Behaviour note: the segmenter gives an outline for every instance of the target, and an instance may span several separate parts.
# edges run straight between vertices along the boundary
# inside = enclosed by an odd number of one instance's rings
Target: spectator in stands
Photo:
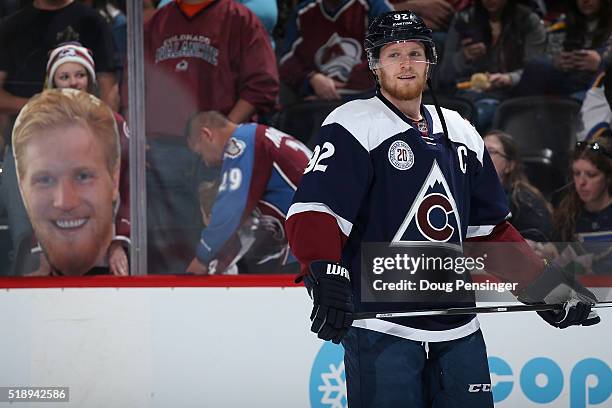
[[[571,165],[571,171],[573,182],[555,213],[554,224],[558,240],[566,242],[579,242],[572,246],[572,260],[586,272],[592,272],[600,274],[612,274],[612,247],[610,243],[612,236],[612,139],[604,136],[587,142],[578,142],[572,156]],[[568,248],[562,248],[562,258],[568,252]]]
[[[390,0],[390,2],[396,10],[411,10],[423,18],[428,28],[436,32],[446,32],[455,13],[471,5],[472,0]]]
[[[560,238],[568,241],[573,239],[577,233],[592,230],[592,222],[586,222],[588,218],[600,215],[612,214],[612,177],[612,146],[611,139],[607,137],[600,137],[588,142],[578,142],[574,151],[571,164],[573,183],[572,187],[562,201],[555,215],[555,224]],[[612,222],[606,227],[607,222],[601,223],[601,219],[594,223],[604,227],[612,228]]]
[[[549,30],[546,56],[532,61],[525,67],[524,80],[517,92],[521,95],[535,94],[568,95],[580,100],[584,99],[586,92],[601,69],[603,60],[602,56],[609,38],[612,33],[612,8],[609,0],[574,0],[569,3],[568,12],[565,19],[551,26]]]
[[[278,6],[276,1],[264,0],[234,0],[248,7],[261,21],[272,40],[272,34],[277,22],[278,14]],[[161,0],[157,7],[160,8],[176,0]]]
[[[363,48],[364,38],[370,21],[378,15],[391,10],[389,3],[385,0],[354,1],[350,0],[308,0],[299,4],[287,26],[284,50],[279,62],[281,80],[298,96],[306,99],[337,100],[361,96],[374,90],[375,83],[368,67],[366,52]]]
[[[460,90],[459,94],[474,101],[478,111],[477,120],[477,127],[482,132],[486,131],[490,125],[495,111],[500,101],[510,96],[512,90],[521,80],[524,65],[527,60],[544,53],[546,41],[546,33],[542,22],[537,14],[527,7],[510,0],[476,0],[473,6],[457,14],[451,24],[445,44],[445,49],[439,74],[440,85],[454,89],[457,83],[465,80],[478,73],[486,76],[485,84],[477,90],[471,89]]]
[[[48,272],[52,275],[81,275],[108,272],[108,252],[113,236],[114,203],[119,197],[119,176],[120,146],[115,119],[110,107],[91,94],[73,89],[47,90],[33,97],[21,111],[15,122],[12,139],[20,189],[35,232],[50,267]]]
[[[279,83],[275,57],[267,34],[257,16],[246,7],[232,0],[177,0],[159,9],[144,26],[146,109],[147,163],[147,188],[149,243],[148,251],[152,273],[183,273],[191,259],[193,240],[202,228],[193,222],[198,213],[197,185],[202,179],[216,177],[215,170],[206,170],[198,166],[197,157],[184,145],[184,127],[192,115],[200,111],[217,110],[237,124],[251,120],[255,115],[270,112],[276,107]]]
[[[512,218],[509,220],[518,231],[528,240],[535,242],[549,241],[553,238],[552,218],[552,208],[540,191],[530,183],[524,171],[524,167],[520,157],[518,147],[511,135],[499,130],[494,130],[487,133],[484,137],[485,146],[492,160],[498,175],[508,197]]]
[[[94,60],[91,51],[83,47],[78,43],[65,43],[51,51],[47,67],[47,74],[45,80],[45,89],[61,88],[70,88],[84,91],[97,96],[97,84]],[[129,192],[129,131],[126,122],[120,114],[113,112],[120,136],[121,154],[119,188],[120,195],[116,203],[117,207],[114,234],[108,253],[110,270],[114,275],[127,275],[128,268],[127,251],[130,240],[130,197]]]
[[[198,113],[188,124],[187,141],[190,149],[200,156],[208,167],[221,167],[219,190],[197,247],[196,256],[187,269],[190,273],[202,274],[210,273],[213,265],[217,268],[220,253],[227,252],[227,248],[242,229],[242,236],[250,223],[261,229],[255,247],[251,251],[251,259],[258,259],[262,265],[268,259],[270,269],[260,271],[271,273],[281,271],[288,273],[299,272],[299,266],[289,249],[284,233],[284,223],[287,211],[311,154],[310,150],[294,138],[271,127],[253,123],[238,125],[216,111]],[[245,248],[244,239],[240,240]],[[282,243],[279,251],[279,239]]]
[[[102,100],[112,105],[117,99],[112,92],[116,91],[113,61],[113,44],[110,29],[101,16],[89,7],[72,0],[35,0],[16,13],[5,19],[0,26],[0,112],[11,116],[10,124],[6,127],[5,140],[8,144],[4,158],[2,192],[5,198],[13,248],[17,248],[25,237],[31,234],[31,227],[17,187],[16,172],[10,135],[13,120],[30,97],[43,89],[42,81],[45,75],[48,52],[60,43],[70,41],[79,41],[94,52],[96,62],[98,83]]]
[[[116,0],[80,0],[85,4],[96,9],[107,22],[111,28],[114,43],[115,53],[114,57],[116,65],[117,77],[120,79],[125,66],[127,55],[127,18],[125,12],[119,8],[119,2]]]
[[[597,138],[603,135],[612,137],[612,111],[611,107],[612,93],[612,66],[608,66],[606,72],[600,74],[592,87],[588,91],[581,107],[581,125],[576,137],[580,141],[586,141]]]

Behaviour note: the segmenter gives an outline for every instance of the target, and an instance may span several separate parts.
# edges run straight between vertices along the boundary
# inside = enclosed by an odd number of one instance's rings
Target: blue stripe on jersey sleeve
[[[352,224],[355,220],[369,186],[373,172],[369,154],[355,137],[343,127],[337,123],[330,123],[321,128],[317,145],[294,197],[293,203],[307,203],[316,206],[321,204],[329,208],[336,214]]]
[[[212,209],[210,224],[201,232],[201,239],[196,250],[197,259],[206,263],[213,259],[226,242],[230,239],[232,235],[239,227],[248,199],[254,164],[255,124],[241,125],[233,134],[233,138],[228,143],[236,142],[243,149],[241,153],[231,156],[225,153],[221,173],[221,182],[218,194]]]

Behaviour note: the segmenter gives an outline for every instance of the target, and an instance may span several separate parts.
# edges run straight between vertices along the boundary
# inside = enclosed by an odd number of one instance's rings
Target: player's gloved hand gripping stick
[[[562,304],[563,308],[559,310],[538,311],[538,314],[551,325],[558,328],[564,328],[574,325],[581,325],[586,326],[598,323],[600,319],[595,312],[591,312],[591,308],[597,304],[597,299],[593,293],[586,288],[576,279],[574,275],[565,268],[561,268],[555,262],[548,262],[542,274],[525,288],[518,296],[518,300],[526,304]]]
[[[313,308],[310,318],[312,322],[311,331],[318,334],[318,337],[324,340],[332,340],[337,345],[347,332],[353,321],[354,307],[350,279],[348,270],[340,264],[327,261],[315,261],[310,264],[310,273],[304,277],[304,283],[313,301]]]
[[[603,308],[612,307],[612,302],[597,302],[595,295],[579,283],[572,274],[555,264],[547,264],[543,273],[520,293],[518,299],[526,305],[484,306],[406,311],[388,312],[358,312],[354,314],[354,320],[380,318],[414,317],[421,316],[454,315],[482,313],[497,313],[527,311],[537,311],[543,319],[555,327],[564,328],[574,325],[590,326],[599,323],[600,318],[592,308]]]

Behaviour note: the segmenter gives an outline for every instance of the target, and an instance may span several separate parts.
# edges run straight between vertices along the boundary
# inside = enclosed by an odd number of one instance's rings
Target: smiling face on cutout
[[[87,126],[78,124],[44,130],[44,137],[35,137],[29,142],[24,151],[23,159],[27,166],[20,183],[26,207],[37,237],[46,254],[50,264],[65,275],[79,275],[86,272],[103,258],[113,236],[113,203],[118,197],[118,171],[109,171],[105,150],[100,139],[95,137]]]

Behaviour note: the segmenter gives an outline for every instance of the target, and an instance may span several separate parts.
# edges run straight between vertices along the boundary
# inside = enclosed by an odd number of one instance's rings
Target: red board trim
[[[142,288],[155,287],[281,287],[294,287],[302,285],[294,283],[295,275],[237,275],[233,276],[223,275],[196,276],[190,275],[154,275],[126,277],[106,276],[74,277],[0,277],[0,289],[35,288],[55,288],[100,287],[121,288],[138,287]],[[603,276],[590,275],[580,278],[584,285],[588,287],[612,287],[612,276]],[[483,282],[491,277],[483,275],[474,276],[474,282]]]

